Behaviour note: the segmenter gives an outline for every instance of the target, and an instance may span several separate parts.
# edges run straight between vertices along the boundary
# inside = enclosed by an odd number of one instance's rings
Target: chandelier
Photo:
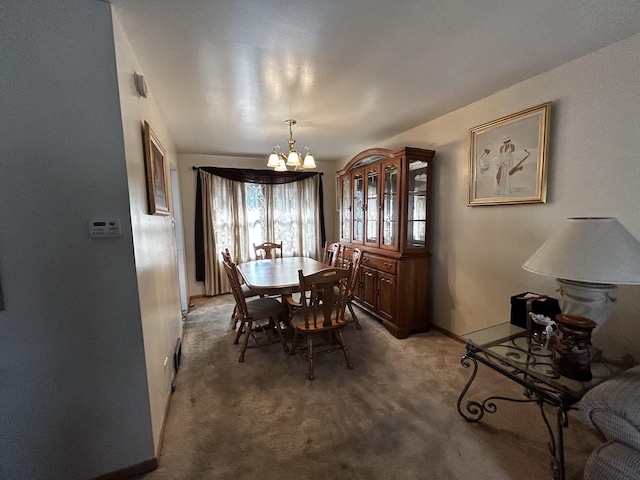
[[[280,146],[276,145],[269,157],[267,167],[272,168],[276,171],[288,171],[287,166],[294,167],[294,170],[299,170],[316,168],[316,166],[313,155],[308,147],[303,147],[303,151],[307,150],[301,163],[302,153],[297,151],[294,146],[295,142],[292,135],[292,125],[296,125],[297,121],[293,119],[288,119],[283,122],[289,126],[289,137],[288,144],[289,146],[288,155],[285,154]]]

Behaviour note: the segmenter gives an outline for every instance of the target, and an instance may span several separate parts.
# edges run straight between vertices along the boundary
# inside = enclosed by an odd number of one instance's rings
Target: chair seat
[[[252,318],[258,319],[279,316],[283,311],[283,306],[277,299],[269,297],[262,297],[252,300],[251,300],[246,303],[249,316]]]

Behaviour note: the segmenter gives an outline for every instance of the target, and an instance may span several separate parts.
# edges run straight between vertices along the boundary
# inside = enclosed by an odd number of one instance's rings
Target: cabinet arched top
[[[370,148],[359,153],[352,158],[342,170],[338,171],[338,175],[342,175],[352,169],[368,165],[393,156],[393,150],[382,148]]]
[[[394,150],[383,148],[371,148],[363,151],[355,155],[347,164],[344,168],[337,172],[338,175],[342,175],[353,169],[366,166],[389,158],[397,158],[407,153],[411,153],[419,155],[425,155],[432,157],[435,152],[431,150],[425,150],[409,147],[404,147]]]

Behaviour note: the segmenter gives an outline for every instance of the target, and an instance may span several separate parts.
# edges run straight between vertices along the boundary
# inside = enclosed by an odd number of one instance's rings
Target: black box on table
[[[557,314],[562,313],[557,299],[531,292],[525,292],[511,297],[511,312],[510,323],[525,329],[543,330],[544,326],[537,324],[529,319],[529,313],[541,314],[549,318],[554,321]],[[527,325],[531,325],[530,329]]]

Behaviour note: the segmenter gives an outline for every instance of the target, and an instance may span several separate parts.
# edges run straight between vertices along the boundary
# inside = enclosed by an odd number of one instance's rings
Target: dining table
[[[294,292],[299,291],[299,280],[298,271],[302,270],[305,275],[309,275],[332,267],[322,262],[308,257],[285,257],[270,259],[257,260],[240,263],[238,266],[240,272],[247,286],[253,291],[261,295],[289,295]]]

